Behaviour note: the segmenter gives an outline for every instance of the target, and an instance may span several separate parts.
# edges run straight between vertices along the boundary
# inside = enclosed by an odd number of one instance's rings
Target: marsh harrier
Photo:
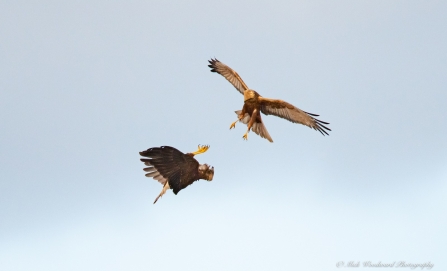
[[[242,110],[235,111],[238,117],[238,119],[230,125],[230,129],[234,128],[237,122],[240,121],[248,126],[247,132],[242,136],[247,141],[248,132],[251,130],[263,138],[265,138],[271,142],[273,141],[262,121],[261,112],[267,115],[274,115],[283,118],[292,122],[302,124],[320,132],[323,135],[329,135],[326,130],[331,131],[331,130],[323,124],[330,124],[314,118],[320,115],[313,114],[303,111],[291,104],[282,100],[265,98],[252,89],[249,89],[237,72],[232,69],[228,66],[216,59],[209,60],[211,72],[216,72],[224,77],[242,94],[244,95],[244,104]]]

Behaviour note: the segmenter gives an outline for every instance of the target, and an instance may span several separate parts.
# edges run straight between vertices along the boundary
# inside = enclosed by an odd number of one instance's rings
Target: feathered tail
[[[167,190],[170,189],[169,182],[166,182],[165,185],[164,185],[162,190],[158,196],[155,200],[153,204],[155,204],[160,197],[164,195]]]
[[[267,130],[265,126],[262,122],[260,123],[259,123],[255,121],[252,126],[251,130],[263,138],[267,139],[268,141],[273,142],[273,141]],[[249,123],[250,119],[250,115],[247,113],[245,113],[244,117],[239,121],[247,125]],[[234,112],[239,116],[240,113],[241,115],[241,110],[238,110]]]

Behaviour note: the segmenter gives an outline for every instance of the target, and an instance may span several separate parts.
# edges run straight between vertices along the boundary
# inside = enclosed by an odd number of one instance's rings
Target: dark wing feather
[[[175,148],[168,146],[163,146],[158,148],[151,148],[140,153],[141,156],[148,157],[149,159],[142,158],[141,161],[150,167],[144,171],[150,171],[155,175],[157,171],[165,181],[166,179],[176,195],[178,192],[199,179],[198,172],[199,163],[191,155],[185,154]],[[152,178],[151,172],[145,175]]]
[[[244,94],[244,91],[248,89],[248,87],[244,82],[237,72],[232,69],[228,66],[216,59],[213,59],[209,60],[210,65],[207,65],[211,68],[211,72],[216,72],[224,77],[242,94]]]
[[[261,112],[267,115],[274,115],[285,119],[295,123],[300,123],[320,132],[321,134],[325,135],[329,135],[326,130],[330,131],[332,130],[327,127],[322,124],[330,124],[319,120],[314,118],[313,116],[319,116],[319,115],[308,113],[297,108],[291,104],[284,101],[259,97],[259,100],[261,104]]]

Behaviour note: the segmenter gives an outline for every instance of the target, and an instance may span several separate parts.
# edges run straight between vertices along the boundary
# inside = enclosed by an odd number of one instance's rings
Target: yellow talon
[[[230,126],[230,131],[233,127],[234,129],[237,122],[236,120],[235,122],[233,122]]]
[[[245,133],[243,136],[244,141],[245,140],[248,140],[248,133]]]
[[[209,145],[201,145],[203,146],[198,145],[198,149],[197,151],[192,153],[194,155],[205,153],[210,147]]]

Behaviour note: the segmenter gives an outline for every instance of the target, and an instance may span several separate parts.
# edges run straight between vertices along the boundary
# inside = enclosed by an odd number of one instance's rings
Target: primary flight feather
[[[244,134],[243,138],[247,141],[248,133],[251,130],[263,138],[265,138],[271,142],[273,141],[262,121],[261,112],[266,115],[274,115],[283,118],[292,122],[302,124],[320,132],[322,135],[330,135],[326,132],[331,130],[323,124],[330,124],[314,118],[320,115],[318,115],[306,112],[283,100],[264,98],[255,91],[249,88],[242,79],[239,74],[228,66],[216,59],[209,60],[211,71],[219,74],[226,78],[240,93],[244,95],[244,105],[242,110],[235,111],[239,118],[230,125],[230,129],[234,128],[237,122],[240,121],[248,126],[247,132]]]
[[[193,156],[206,152],[209,148],[209,146],[199,146],[196,152],[185,154],[175,148],[168,146],[149,148],[148,150],[140,152],[140,156],[147,157],[139,159],[148,167],[142,169],[147,172],[145,176],[153,178],[162,184],[163,186],[162,190],[154,202],[154,205],[160,197],[169,189],[173,189],[174,195],[194,182],[200,179],[211,181],[214,175],[214,168],[206,164],[200,164]]]

